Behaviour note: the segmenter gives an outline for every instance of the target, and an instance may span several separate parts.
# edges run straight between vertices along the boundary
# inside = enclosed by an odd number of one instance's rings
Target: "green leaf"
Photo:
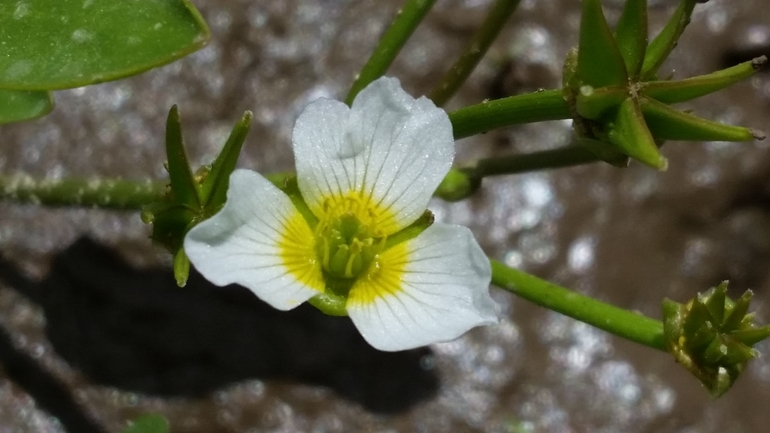
[[[145,208],[148,213],[155,211],[152,217],[152,229],[151,238],[155,241],[163,245],[173,254],[182,247],[183,239],[186,232],[197,217],[197,211],[185,205],[170,203],[158,203],[149,205]]]
[[[142,416],[132,421],[128,427],[124,429],[122,433],[169,433],[169,423],[164,416],[157,414],[151,414]]]
[[[42,90],[70,88],[112,80],[136,74],[174,61],[204,46],[209,38],[209,31],[200,14],[188,0],[23,0],[17,1],[5,0],[0,3],[0,45],[2,52],[0,59],[0,88],[23,90]]]
[[[225,203],[227,190],[229,186],[229,178],[235,168],[237,160],[249,129],[253,114],[247,110],[233,129],[228,139],[219,155],[212,165],[211,169],[200,187],[200,196],[205,208],[213,214]]]
[[[166,131],[166,150],[168,161],[168,169],[174,202],[188,205],[196,209],[200,207],[199,199],[195,180],[192,173],[187,157],[183,142],[181,130],[180,118],[177,106],[175,104],[171,109],[167,118]]]
[[[613,85],[627,85],[628,76],[623,58],[619,51],[612,33],[603,14],[599,0],[583,0],[576,75],[582,84],[587,84],[596,88]]]
[[[576,110],[579,115],[587,119],[597,120],[607,114],[610,109],[618,107],[624,99],[628,97],[628,92],[626,86],[612,86],[599,88],[597,89],[587,85],[580,87],[579,92],[576,97]]]
[[[639,106],[636,100],[628,97],[621,105],[613,122],[609,128],[608,137],[610,141],[619,147],[625,154],[646,164],[661,170],[665,170],[667,166],[667,161],[660,153],[656,144],[646,125]]]
[[[0,89],[0,124],[10,123],[34,119],[43,116],[48,113],[53,109],[54,104],[50,93],[45,91],[22,91],[6,90]]]
[[[638,76],[642,66],[648,41],[647,4],[647,0],[627,0],[615,31],[615,39],[626,66],[629,76],[634,77]]]
[[[413,239],[433,224],[435,220],[435,218],[431,211],[426,210],[420,217],[411,224],[403,229],[387,238],[384,248],[386,250],[397,244]]]
[[[288,176],[290,177],[285,178],[282,184],[276,186],[289,196],[289,198],[311,228],[311,229],[315,229],[319,221],[317,216],[312,212],[303,198],[299,189],[297,179],[295,175]]]
[[[675,47],[679,38],[687,25],[691,21],[689,20],[697,0],[681,0],[679,6],[662,31],[652,41],[647,48],[641,74],[642,79],[646,81],[654,78],[658,70],[664,61]]]
[[[670,104],[688,101],[720,90],[751,76],[767,62],[767,58],[763,56],[726,69],[709,74],[676,81],[653,81],[641,83],[641,91],[644,95],[666,104]]]
[[[742,127],[723,124],[694,116],[677,110],[667,105],[648,98],[641,98],[641,105],[647,125],[654,136],[659,139],[670,140],[701,141],[750,141],[764,138],[764,134]]]

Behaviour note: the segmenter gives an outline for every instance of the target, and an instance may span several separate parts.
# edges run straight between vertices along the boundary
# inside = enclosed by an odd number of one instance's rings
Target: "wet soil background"
[[[273,311],[239,287],[215,288],[194,275],[188,288],[175,289],[164,251],[151,245],[137,213],[46,207],[0,202],[0,358],[0,432],[119,431],[127,420],[146,412],[161,412],[171,420],[173,432],[442,432],[764,432],[770,424],[770,355],[753,362],[732,390],[717,402],[668,355],[630,343],[493,289],[504,318],[499,326],[474,330],[456,341],[388,355],[368,348],[346,319],[326,317],[307,307],[286,314]],[[663,149],[671,164],[663,173],[635,164],[623,170],[599,164],[487,180],[478,195],[462,203],[431,202],[438,219],[470,226],[489,255],[519,268],[615,304],[658,318],[662,297],[684,300],[727,278],[733,295],[752,288],[759,319],[770,321],[770,142],[744,143],[668,143]],[[1,127],[0,171],[40,177],[102,176],[138,179],[163,178],[163,120],[170,105],[179,104],[188,148],[194,164],[210,162],[245,109],[256,115],[239,165],[266,172],[292,169],[290,133],[295,118],[307,103],[319,97],[341,98],[401,2],[372,0],[196,1],[213,32],[210,46],[181,61],[127,80],[56,93],[56,111],[42,120]],[[558,86],[562,56],[577,41],[578,0],[525,0],[485,60],[447,108],[451,109],[493,98]],[[706,73],[770,51],[770,11],[765,0],[713,0],[699,7],[672,60],[663,67],[677,78]],[[490,0],[440,0],[390,69],[414,95],[428,93],[481,21]],[[770,74],[766,73],[685,107],[704,117],[770,131]],[[569,142],[569,122],[551,122],[497,131],[457,142],[458,163],[481,157],[556,148]],[[659,31],[677,1],[649,0],[652,31]],[[609,19],[617,19],[622,0],[603,1]]]

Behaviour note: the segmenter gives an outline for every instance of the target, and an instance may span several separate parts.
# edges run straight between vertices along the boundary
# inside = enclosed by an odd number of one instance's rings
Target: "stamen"
[[[322,206],[324,214],[320,218],[315,235],[319,239],[317,243],[319,249],[318,254],[322,261],[322,267],[331,277],[346,279],[354,278],[367,269],[384,247],[384,239],[380,236],[375,235],[376,231],[377,212],[369,206],[367,201],[356,195],[349,195],[343,197],[326,199]]]

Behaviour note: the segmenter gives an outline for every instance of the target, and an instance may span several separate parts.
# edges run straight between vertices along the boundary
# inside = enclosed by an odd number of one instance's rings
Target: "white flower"
[[[289,310],[310,299],[338,300],[365,339],[376,349],[394,351],[455,339],[472,327],[497,323],[494,302],[489,295],[490,264],[470,232],[466,227],[436,223],[410,239],[391,245],[388,240],[422,216],[431,196],[451,166],[454,155],[452,128],[446,113],[424,97],[415,100],[402,90],[396,78],[380,78],[360,92],[350,108],[341,102],[322,98],[310,104],[299,117],[292,134],[300,196],[293,199],[254,171],[236,170],[231,176],[227,202],[219,213],[189,230],[183,246],[192,263],[208,279],[217,285],[240,284],[277,309]]]

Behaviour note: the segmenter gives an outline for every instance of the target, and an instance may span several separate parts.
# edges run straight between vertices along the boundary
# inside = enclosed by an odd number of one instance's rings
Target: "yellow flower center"
[[[356,193],[351,193],[343,197],[335,197],[325,200],[323,204],[322,213],[315,231],[317,255],[326,274],[335,279],[353,279],[368,269],[377,256],[384,248],[386,237],[377,227],[379,221],[382,221],[384,212]]]

